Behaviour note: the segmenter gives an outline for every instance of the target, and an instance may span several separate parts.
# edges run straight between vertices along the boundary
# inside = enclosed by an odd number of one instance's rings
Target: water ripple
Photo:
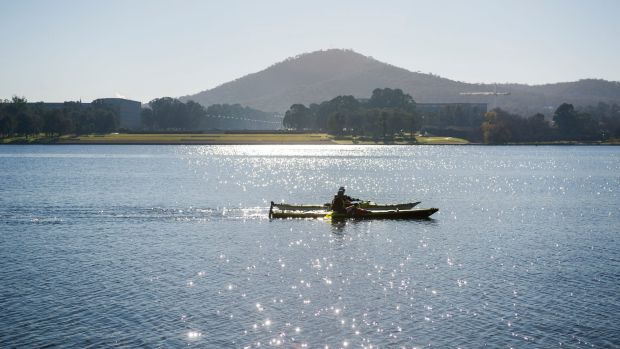
[[[297,348],[410,347],[613,347],[620,342],[618,286],[620,261],[617,237],[619,225],[620,154],[615,147],[478,147],[278,146],[0,147],[0,309],[0,347],[292,347]],[[339,185],[346,185],[351,195],[387,202],[422,200],[422,206],[440,207],[433,221],[359,221],[332,223],[321,220],[267,220],[268,201],[325,202]]]

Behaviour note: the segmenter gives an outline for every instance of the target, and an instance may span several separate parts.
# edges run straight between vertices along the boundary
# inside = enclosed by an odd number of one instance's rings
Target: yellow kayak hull
[[[296,218],[301,219],[325,218],[332,219],[426,219],[439,210],[436,208],[422,208],[418,209],[394,210],[376,210],[358,213],[350,216],[350,215],[328,211],[274,211],[269,214],[271,218],[285,219],[289,218],[292,219]]]

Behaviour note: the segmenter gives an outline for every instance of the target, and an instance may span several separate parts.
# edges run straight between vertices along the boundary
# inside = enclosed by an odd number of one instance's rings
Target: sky
[[[56,0],[0,0],[0,99],[23,96],[30,101],[60,102],[70,100],[89,100],[105,97],[122,97],[146,102],[162,96],[176,97],[196,93],[264,69],[273,64],[301,53],[333,48],[350,49],[384,62],[407,69],[467,82],[542,84],[592,78],[620,81],[620,0],[513,0],[357,1],[315,0],[311,1],[229,0],[225,1],[89,0],[70,1]]]

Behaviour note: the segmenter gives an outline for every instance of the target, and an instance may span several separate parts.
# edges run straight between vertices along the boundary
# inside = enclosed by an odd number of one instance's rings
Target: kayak
[[[411,209],[420,203],[419,201],[417,202],[397,204],[378,204],[371,201],[361,201],[358,207],[368,210],[404,210]],[[325,210],[329,210],[332,205],[330,203],[322,204],[294,204],[278,203],[274,203],[273,206],[281,210],[297,210],[302,211]]]
[[[426,219],[439,210],[436,208],[428,208],[424,209],[387,210],[376,210],[349,216],[347,214],[337,213],[330,211],[270,211],[270,218],[312,218],[353,219]]]

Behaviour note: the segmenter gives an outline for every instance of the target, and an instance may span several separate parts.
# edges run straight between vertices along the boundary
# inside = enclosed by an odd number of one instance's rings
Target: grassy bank
[[[79,136],[69,135],[58,137],[47,137],[43,135],[27,137],[0,138],[0,143],[7,144],[207,144],[317,144],[383,144],[383,141],[375,141],[354,137],[336,137],[322,133],[238,133],[196,134],[139,134],[114,133],[110,134],[81,135]],[[467,140],[449,137],[418,137],[416,141],[420,144],[469,144]],[[412,144],[406,139],[396,139],[387,144]]]
[[[376,140],[378,141],[371,140],[365,137],[333,137],[333,142],[337,144],[364,144],[369,145],[378,144],[393,144],[398,145],[421,144],[435,145],[458,144],[469,144],[470,142],[464,139],[451,137],[427,137],[417,136],[415,142],[413,142],[407,137],[400,138],[398,137],[392,140],[388,140],[386,143],[382,140]]]
[[[36,137],[22,137],[6,138],[2,140],[5,143],[56,144],[328,144],[332,143],[330,137],[325,134],[208,134],[137,134],[113,133],[111,134],[103,134],[72,136],[63,136],[54,138],[50,138],[42,136]]]

